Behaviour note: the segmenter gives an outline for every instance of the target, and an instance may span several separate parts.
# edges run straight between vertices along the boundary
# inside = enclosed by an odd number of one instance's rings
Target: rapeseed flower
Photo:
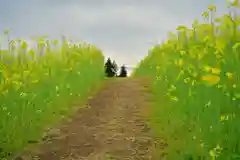
[[[206,75],[201,77],[202,80],[207,82],[209,84],[213,85],[217,84],[220,80],[220,77],[215,75]]]

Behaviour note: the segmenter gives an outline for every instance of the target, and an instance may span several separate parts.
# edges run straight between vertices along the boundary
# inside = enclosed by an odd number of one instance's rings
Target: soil
[[[110,159],[115,160],[158,160],[162,158],[156,156],[156,151],[163,149],[166,145],[159,138],[155,137],[153,132],[147,125],[151,103],[151,94],[149,91],[148,83],[147,79],[137,78],[120,78],[118,79],[114,79],[108,82],[105,87],[92,98],[89,99],[86,107],[79,107],[80,108],[71,118],[60,123],[60,125],[48,131],[44,136],[41,142],[26,149],[22,154],[15,158],[17,160],[28,160],[32,159],[49,160],[59,160],[63,159],[68,160],[106,160]]]

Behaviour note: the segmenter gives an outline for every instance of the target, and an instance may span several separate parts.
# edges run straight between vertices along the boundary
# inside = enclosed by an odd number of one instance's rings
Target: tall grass
[[[104,79],[104,58],[100,50],[93,46],[86,44],[87,43],[70,45],[65,39],[62,44],[55,40],[52,41],[41,38],[36,41],[38,47],[36,49],[28,50],[28,44],[24,41],[11,41],[9,50],[1,51],[0,70],[0,153],[0,157],[4,157],[8,154],[14,153],[20,150],[27,145],[29,141],[34,141],[40,138],[45,128],[49,126],[67,114],[68,110],[70,110],[70,102],[79,99],[86,99],[90,90],[97,85]],[[61,49],[57,48],[56,45],[61,46]]]
[[[153,47],[149,55],[142,61],[134,72],[134,76],[148,76],[152,78],[152,90],[154,94],[155,104],[153,108],[153,117],[151,123],[156,132],[164,138],[168,144],[168,146],[165,151],[167,154],[167,159],[209,159],[232,160],[240,158],[240,59],[240,32],[238,28],[240,23],[240,17],[235,14],[228,14],[221,17],[215,18],[216,6],[210,5],[207,12],[203,12],[203,17],[210,23],[200,24],[195,20],[191,29],[184,26],[180,26],[176,29],[178,34],[170,33],[168,41],[158,46]],[[240,8],[236,1],[230,4],[231,8]]]

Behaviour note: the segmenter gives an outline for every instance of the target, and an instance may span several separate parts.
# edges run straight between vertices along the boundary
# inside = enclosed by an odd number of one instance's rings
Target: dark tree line
[[[107,77],[127,77],[127,71],[125,66],[123,64],[120,69],[120,73],[118,76],[117,73],[118,69],[119,69],[115,61],[113,60],[112,62],[110,58],[108,58],[105,64],[105,73]]]

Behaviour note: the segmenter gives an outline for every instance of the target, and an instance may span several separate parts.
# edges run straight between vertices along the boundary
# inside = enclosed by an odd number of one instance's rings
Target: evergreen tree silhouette
[[[105,64],[105,73],[107,77],[111,77],[115,76],[114,67],[112,63],[110,58],[108,58]]]
[[[127,71],[125,66],[123,66],[125,65],[121,66],[121,68],[120,72],[119,77],[127,77]]]

